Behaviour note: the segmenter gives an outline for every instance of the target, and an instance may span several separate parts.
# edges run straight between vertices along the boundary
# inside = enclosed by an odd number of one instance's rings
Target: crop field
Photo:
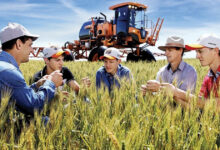
[[[41,114],[35,113],[35,118],[28,123],[24,119],[23,115],[13,110],[13,106],[7,107],[8,96],[6,95],[2,100],[0,110],[0,149],[78,149],[101,150],[109,150],[113,149],[120,150],[155,150],[170,149],[174,150],[185,149],[195,150],[194,149],[214,150],[218,149],[217,143],[220,143],[220,120],[219,113],[216,112],[214,99],[210,99],[211,102],[202,110],[195,107],[196,98],[193,100],[191,109],[184,109],[180,106],[173,103],[173,97],[165,96],[163,92],[159,92],[155,94],[149,93],[143,97],[139,87],[151,79],[155,79],[158,70],[168,62],[162,60],[154,63],[138,62],[139,63],[125,62],[121,63],[131,69],[133,80],[132,84],[122,81],[120,90],[115,90],[114,95],[110,97],[107,91],[102,90],[97,93],[95,85],[95,76],[97,69],[103,65],[103,62],[65,62],[64,65],[68,67],[74,75],[77,82],[81,85],[78,97],[67,87],[64,89],[70,92],[70,96],[67,97],[59,92],[51,103],[47,104]],[[44,61],[32,61],[19,66],[28,84],[34,73],[40,70],[44,65]],[[196,68],[198,76],[196,91],[195,95],[198,95],[203,79],[208,71],[208,67],[201,67],[199,61],[194,59],[184,60]],[[91,88],[83,87],[80,80],[84,77],[89,77],[92,82]],[[45,126],[42,122],[42,116],[47,116],[51,119]],[[91,103],[83,101],[85,96],[90,99]]]

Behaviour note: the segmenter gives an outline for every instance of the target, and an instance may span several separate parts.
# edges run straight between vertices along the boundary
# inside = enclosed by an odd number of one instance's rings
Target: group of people
[[[24,27],[22,25],[15,23],[10,23],[0,31],[0,38],[2,46],[2,51],[0,55],[0,98],[2,98],[6,92],[10,92],[10,101],[14,102],[17,110],[29,115],[33,115],[34,110],[41,110],[46,102],[52,101],[57,90],[62,90],[64,84],[68,85],[77,95],[81,87],[75,79],[74,76],[68,68],[63,66],[64,55],[69,55],[69,52],[53,46],[48,48],[43,48],[43,56],[45,64],[45,67],[33,76],[33,83],[29,87],[25,82],[24,77],[19,67],[21,63],[29,62],[29,54],[33,51],[32,44],[39,36],[31,33]],[[196,86],[197,76],[195,69],[190,65],[183,61],[182,57],[184,53],[192,50],[196,50],[198,59],[200,60],[202,66],[209,66],[210,70],[208,74],[204,79],[200,92],[200,96],[198,97],[197,106],[202,109],[209,100],[208,100],[212,92],[216,98],[217,108],[220,108],[220,100],[218,100],[218,91],[220,75],[220,38],[213,35],[205,35],[200,38],[196,44],[185,45],[182,38],[174,36],[168,38],[165,46],[158,46],[160,50],[164,51],[167,58],[168,64],[160,69],[155,80],[150,80],[145,84],[141,85],[141,90],[144,97],[147,92],[158,92],[162,90],[172,95],[175,101],[185,107],[189,107],[191,100],[194,96]],[[124,79],[130,82],[133,78],[131,72],[127,67],[121,65],[121,55],[118,49],[111,47],[106,50],[100,58],[104,60],[104,65],[96,73],[96,87],[98,91],[103,86],[110,94],[114,87],[120,89],[120,80]],[[90,79],[87,76],[82,82],[85,86],[90,87],[91,83]],[[188,92],[191,94],[188,96]]]
[[[187,63],[183,62],[182,57],[184,52],[188,52],[192,50],[196,50],[196,56],[199,60],[202,66],[209,66],[210,69],[208,73],[205,77],[202,84],[197,102],[197,108],[203,108],[212,94],[214,95],[216,102],[216,106],[217,110],[220,110],[220,101],[218,97],[218,93],[220,76],[220,38],[214,35],[210,34],[202,35],[195,44],[184,45],[184,42],[182,38],[173,36],[168,38],[165,46],[159,46],[158,48],[164,51],[168,61],[168,65],[165,66],[158,71],[156,80],[149,80],[146,84],[141,86],[144,96],[146,93],[146,91],[150,91],[155,92],[161,90],[165,90],[165,93],[171,94],[176,102],[180,104],[184,107],[190,107],[191,100],[196,96],[193,94],[195,90],[197,78],[197,74],[194,68]],[[178,84],[173,86],[174,81]],[[191,94],[187,94],[188,91]]]

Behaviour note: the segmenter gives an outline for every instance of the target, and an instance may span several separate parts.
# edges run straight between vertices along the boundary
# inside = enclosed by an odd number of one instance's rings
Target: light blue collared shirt
[[[21,72],[16,61],[13,56],[8,53],[4,51],[0,52],[0,99],[2,98],[5,92],[10,92],[10,102],[15,102],[15,106],[17,110],[22,112],[25,114],[29,115],[33,115],[34,110],[41,110],[43,107],[46,100],[50,101],[54,96],[55,92],[55,85],[52,81],[48,80],[46,80],[44,84],[40,87],[39,86],[38,92],[36,92],[32,89],[36,88],[35,89],[37,88],[35,83],[30,86],[31,87],[27,86],[27,85]]]
[[[185,91],[186,91],[189,89],[191,93],[194,93],[195,91],[196,84],[197,78],[197,74],[195,70],[192,66],[188,64],[183,61],[182,60],[176,71],[175,69],[174,73],[171,68],[170,64],[167,65],[163,67],[158,71],[156,79],[157,81],[165,83],[170,83],[175,85],[179,88]]]
[[[127,67],[123,66],[120,64],[119,63],[118,68],[116,74],[114,76],[109,73],[107,73],[103,65],[97,72],[96,75],[96,87],[98,90],[101,86],[101,84],[104,84],[104,87],[108,87],[108,91],[111,92],[114,85],[115,86],[119,88],[120,88],[120,81],[119,83],[118,78],[119,80],[123,78],[125,78],[129,80],[133,77],[132,76],[129,69]]]

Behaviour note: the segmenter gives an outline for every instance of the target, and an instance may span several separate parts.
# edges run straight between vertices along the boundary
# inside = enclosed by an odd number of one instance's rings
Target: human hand
[[[161,83],[160,90],[163,90],[166,95],[170,95],[173,96],[175,91],[175,86],[171,84],[167,83]]]
[[[43,85],[46,80],[49,79],[49,75],[46,75],[44,76],[39,80],[36,82],[36,85],[38,88]]]
[[[146,95],[146,91],[147,91],[146,85],[142,84],[144,85],[141,85],[140,91],[141,90],[144,97]]]
[[[81,81],[85,87],[90,87],[91,83],[91,80],[87,77],[84,78],[83,77]]]
[[[61,91],[63,95],[68,97],[70,93],[66,91]]]
[[[62,73],[60,73],[60,70],[57,70],[53,72],[49,75],[51,76],[49,77],[52,82],[54,82],[55,86],[58,87],[62,85],[63,84],[63,80]]]
[[[161,83],[160,85],[160,82],[159,82],[155,80],[149,80],[148,82],[147,80],[146,89],[147,90],[152,92],[156,92],[159,91]]]

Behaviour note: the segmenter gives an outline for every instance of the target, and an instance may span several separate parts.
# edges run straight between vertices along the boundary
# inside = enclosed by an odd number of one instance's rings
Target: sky
[[[72,42],[79,39],[79,31],[83,23],[91,18],[91,17],[100,16],[100,12],[106,14],[108,21],[114,17],[114,11],[108,9],[111,6],[122,2],[126,2],[129,0],[0,0],[0,30],[10,22],[16,22],[21,24],[27,28],[31,33],[40,35],[40,37],[34,44],[34,46],[52,46],[50,45],[62,46],[67,40]],[[189,43],[194,43],[202,34],[213,33],[220,37],[220,0],[131,0],[131,2],[137,2],[148,6],[146,14],[151,21],[156,22],[158,17],[165,19],[157,42],[155,47],[148,47],[151,52],[161,52],[157,47],[165,44],[167,37],[174,35],[184,38],[186,44]],[[195,58],[195,52],[186,53],[184,57],[190,57]]]

